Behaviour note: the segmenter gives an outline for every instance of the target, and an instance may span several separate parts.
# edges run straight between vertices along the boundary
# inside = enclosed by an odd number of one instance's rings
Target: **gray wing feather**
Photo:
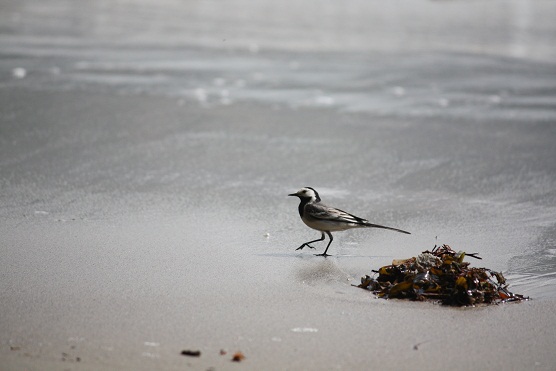
[[[307,204],[304,211],[312,217],[319,220],[358,225],[368,227],[385,229],[407,234],[410,234],[410,232],[395,228],[374,224],[371,223],[364,219],[336,208],[329,207],[323,204]]]
[[[329,207],[323,204],[309,204],[305,206],[305,211],[312,217],[317,219],[338,222],[343,222],[352,224],[359,224],[363,225],[369,222],[364,219],[358,217],[336,208]]]

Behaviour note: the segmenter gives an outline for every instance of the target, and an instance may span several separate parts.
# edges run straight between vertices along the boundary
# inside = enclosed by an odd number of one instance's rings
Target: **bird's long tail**
[[[412,233],[403,230],[385,226],[369,223],[364,223],[363,225],[367,227],[378,228],[390,230],[399,232],[401,233],[410,234]]]

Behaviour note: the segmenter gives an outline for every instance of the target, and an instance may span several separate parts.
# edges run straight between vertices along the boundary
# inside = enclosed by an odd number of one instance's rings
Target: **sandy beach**
[[[0,370],[470,370],[555,370],[553,339],[556,332],[556,191],[556,49],[554,45],[556,7],[550,1],[426,2],[323,4],[232,1],[226,9],[217,2],[83,1],[77,5],[57,0],[35,2],[2,0],[0,40]],[[430,303],[380,299],[356,286],[362,277],[395,259],[412,257],[438,244],[448,244],[456,250],[479,253],[483,260],[471,260],[472,265],[503,272],[513,292],[530,296],[530,301],[469,308],[453,308]],[[304,226],[297,213],[298,200],[286,196],[304,186],[315,186],[325,202],[377,223],[407,230],[411,236],[383,230],[357,230],[335,233],[328,259],[312,255],[324,251],[325,243],[315,243],[316,250],[294,250],[320,235]],[[200,356],[181,355],[183,350],[200,351]],[[240,362],[231,361],[237,351],[246,357]]]

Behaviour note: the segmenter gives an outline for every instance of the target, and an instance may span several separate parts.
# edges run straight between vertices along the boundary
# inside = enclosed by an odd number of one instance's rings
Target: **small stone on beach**
[[[201,353],[199,350],[182,350],[181,355],[185,356],[196,357],[200,357]]]
[[[238,351],[233,355],[232,360],[234,362],[240,362],[244,360],[245,358],[244,354],[243,353]]]

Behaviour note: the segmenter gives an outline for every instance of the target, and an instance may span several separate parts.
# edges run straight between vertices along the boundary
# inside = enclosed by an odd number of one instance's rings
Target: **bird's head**
[[[317,191],[314,189],[310,187],[305,187],[294,193],[287,195],[290,196],[296,196],[300,198],[302,200],[306,200],[312,202],[317,202],[321,201],[320,197]]]

